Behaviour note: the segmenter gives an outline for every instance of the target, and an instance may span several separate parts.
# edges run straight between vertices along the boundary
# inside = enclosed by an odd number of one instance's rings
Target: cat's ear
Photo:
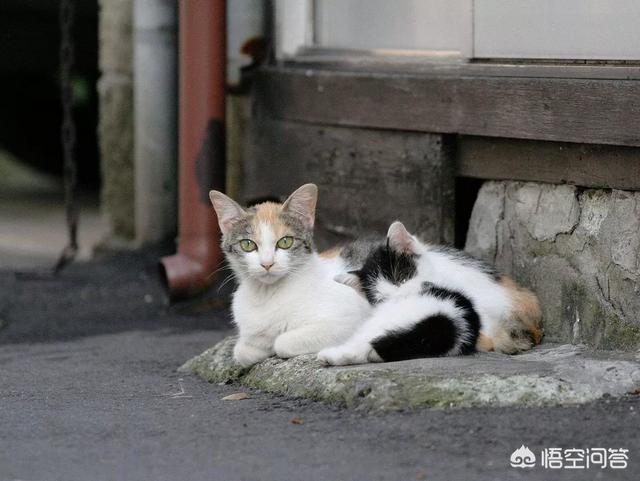
[[[359,277],[353,272],[346,273],[341,273],[335,276],[333,280],[339,283],[343,284],[352,288],[359,293],[363,293],[362,285]]]
[[[308,228],[312,228],[315,220],[315,212],[318,192],[317,185],[309,183],[300,187],[290,195],[283,205],[283,211],[292,213],[300,217]]]
[[[212,190],[209,194],[210,199],[217,215],[220,228],[222,233],[224,234],[229,231],[233,224],[238,220],[246,215],[246,213],[242,207],[228,196],[218,191]]]
[[[387,238],[388,245],[394,252],[406,254],[417,254],[416,246],[416,242],[412,235],[407,230],[403,224],[399,221],[395,221],[389,228]]]

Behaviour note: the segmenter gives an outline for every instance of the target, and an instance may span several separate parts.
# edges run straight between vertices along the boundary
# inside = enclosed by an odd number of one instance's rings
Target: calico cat
[[[272,355],[287,358],[306,353],[316,353],[323,348],[345,342],[369,314],[372,308],[363,297],[349,287],[334,281],[334,277],[355,267],[337,250],[320,255],[316,252],[313,241],[313,230],[317,197],[317,186],[307,183],[298,189],[282,204],[267,202],[245,209],[221,192],[211,191],[210,198],[217,214],[222,236],[222,249],[239,283],[232,302],[233,319],[238,328],[239,338],[234,349],[234,358],[241,366],[250,366]]]
[[[327,364],[338,365],[401,360],[422,357],[467,354],[476,350],[512,353],[526,350],[540,342],[543,334],[539,324],[541,315],[538,301],[533,293],[516,285],[511,279],[497,274],[491,267],[455,249],[425,245],[408,232],[402,223],[396,222],[389,227],[386,244],[379,245],[370,252],[361,269],[337,276],[336,280],[352,287],[363,295],[374,308],[372,315],[349,340],[339,346],[325,349],[318,354],[318,359]]]

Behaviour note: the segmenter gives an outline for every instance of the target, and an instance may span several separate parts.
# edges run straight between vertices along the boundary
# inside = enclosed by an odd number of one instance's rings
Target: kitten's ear
[[[399,221],[395,221],[390,227],[388,231],[387,238],[388,245],[394,252],[408,254],[417,254],[415,242],[416,242],[412,235],[408,232],[404,225]]]
[[[305,184],[292,193],[283,205],[283,210],[297,215],[301,217],[308,228],[312,228],[315,220],[315,213],[318,191],[316,184]]]
[[[210,199],[217,215],[220,228],[222,233],[224,234],[229,231],[234,222],[246,215],[246,213],[242,207],[228,196],[218,191],[212,190],[209,194]]]
[[[334,281],[339,282],[337,283],[343,284],[352,288],[358,292],[363,293],[362,285],[359,277],[353,272],[349,272],[347,273],[340,273],[334,277]]]

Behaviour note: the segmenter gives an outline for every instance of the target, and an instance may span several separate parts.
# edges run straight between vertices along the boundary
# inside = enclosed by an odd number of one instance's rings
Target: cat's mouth
[[[280,273],[272,272],[265,272],[261,274],[256,276],[255,275],[255,279],[265,284],[272,284],[276,282],[282,278],[284,276]]]

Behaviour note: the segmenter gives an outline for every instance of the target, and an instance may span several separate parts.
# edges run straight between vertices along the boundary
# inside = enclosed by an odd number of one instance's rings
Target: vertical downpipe
[[[186,297],[198,293],[210,285],[221,258],[218,223],[208,197],[209,189],[223,190],[225,171],[225,97],[226,37],[225,28],[226,6],[224,0],[182,0],[180,4],[180,19],[179,82],[180,86],[179,127],[179,230],[177,254],[161,259],[169,292],[172,298]]]

